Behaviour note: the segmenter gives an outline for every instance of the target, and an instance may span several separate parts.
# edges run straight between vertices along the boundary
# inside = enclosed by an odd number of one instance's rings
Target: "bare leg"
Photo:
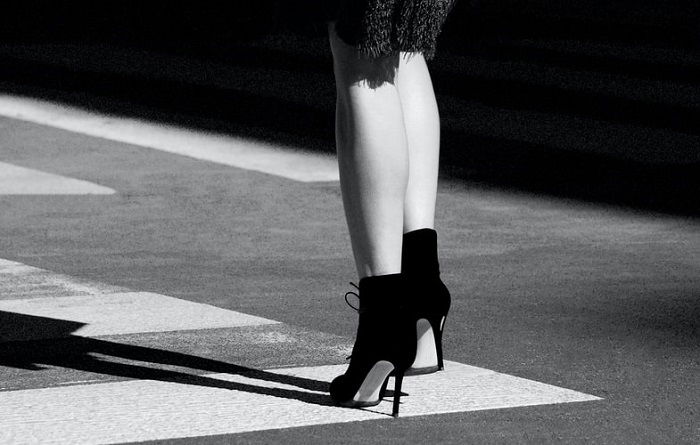
[[[337,92],[336,125],[336,141],[340,172],[341,188],[347,221],[359,277],[401,273],[401,251],[404,220],[404,203],[408,178],[408,149],[401,101],[394,79],[399,65],[399,55],[378,59],[360,58],[355,49],[338,38],[331,26],[329,35],[333,53]]]
[[[437,189],[440,139],[440,131],[439,114],[431,79],[424,57],[420,53],[402,54],[396,83],[401,101],[407,136],[410,165],[409,176],[404,208],[404,232],[425,228],[434,228],[434,219]]]

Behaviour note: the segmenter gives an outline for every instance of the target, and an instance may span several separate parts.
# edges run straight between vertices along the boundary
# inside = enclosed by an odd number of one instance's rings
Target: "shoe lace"
[[[353,291],[350,291],[346,292],[344,298],[347,305],[357,312],[359,312],[359,306],[354,306],[349,302],[348,297],[348,296],[352,295],[353,296],[359,300],[360,299],[359,290],[359,286],[352,282],[348,283],[356,288],[357,292]]]
[[[348,299],[349,296],[351,295],[355,297],[358,301],[360,299],[359,290],[359,286],[352,282],[348,283],[353,286],[357,291],[358,292],[352,291],[350,291],[346,292],[344,298],[347,305],[357,312],[359,312],[359,304],[357,307],[352,305]],[[350,355],[346,357],[346,361],[351,359],[353,355]]]

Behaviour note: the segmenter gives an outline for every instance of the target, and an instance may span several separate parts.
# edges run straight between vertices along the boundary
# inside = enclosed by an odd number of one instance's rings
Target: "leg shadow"
[[[37,371],[52,366],[124,378],[161,381],[241,391],[296,400],[324,406],[333,406],[327,394],[330,386],[327,382],[275,373],[201,357],[159,349],[118,343],[94,338],[82,337],[72,334],[85,324],[76,322],[0,311],[0,366],[11,367]],[[149,366],[149,364],[183,367],[209,372],[238,375],[251,379],[294,386],[314,393],[289,389],[273,388],[245,383],[228,381],[201,375]],[[114,361],[108,358],[142,362],[137,364]]]

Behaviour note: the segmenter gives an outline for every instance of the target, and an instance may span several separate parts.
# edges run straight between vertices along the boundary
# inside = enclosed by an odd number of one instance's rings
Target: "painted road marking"
[[[294,427],[369,420],[390,419],[391,398],[384,400],[379,406],[362,410],[329,406],[328,394],[292,378],[252,378],[240,375],[210,374],[201,382],[179,383],[160,381],[134,381],[16,391],[0,392],[0,416],[3,420],[3,427],[0,431],[0,442],[17,444],[32,443],[72,444],[77,443],[118,443],[237,433]],[[401,413],[404,417],[537,405],[601,400],[593,396],[483,369],[447,361],[445,372],[407,378],[404,382],[404,394]],[[268,373],[326,382],[345,370],[344,365],[272,370]]]
[[[0,317],[6,321],[0,325],[0,341],[8,341],[52,338],[76,335],[85,337],[137,333],[263,325],[280,323],[275,321],[238,312],[149,292],[135,292],[125,289],[73,278],[16,262],[0,259],[0,291],[5,296],[0,301]]]
[[[50,298],[11,300],[0,301],[0,311],[31,316],[40,318],[27,317],[16,322],[28,325],[26,329],[16,329],[18,326],[0,326],[0,341],[24,340],[46,338],[55,338],[56,329],[33,329],[32,324],[44,324],[48,327],[60,325],[62,321],[72,323],[84,324],[68,334],[86,337],[138,333],[248,326],[280,323],[279,322],[216,307],[148,292],[130,292],[113,294]],[[32,338],[24,338],[16,336],[26,336],[31,333]]]
[[[279,146],[243,138],[153,123],[147,121],[100,114],[75,107],[37,99],[0,94],[0,115],[97,137],[140,146],[244,169],[262,172],[302,182],[339,181],[339,175],[335,156],[325,154],[303,151],[289,147]]]
[[[91,194],[100,195],[116,194],[115,190],[86,181],[76,179],[0,162],[0,195],[87,195]]]

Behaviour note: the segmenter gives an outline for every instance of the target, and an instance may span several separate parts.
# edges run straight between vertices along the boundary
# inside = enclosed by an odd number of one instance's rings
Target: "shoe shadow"
[[[39,371],[48,367],[57,367],[123,378],[160,381],[240,391],[295,400],[323,406],[334,406],[328,395],[329,382],[280,374],[197,356],[160,349],[119,343],[95,338],[80,337],[72,334],[85,324],[76,322],[0,311],[0,366]],[[219,373],[240,376],[256,380],[294,386],[301,389],[272,388],[265,386],[219,379],[204,375],[165,368],[166,367],[182,367],[210,373]]]

